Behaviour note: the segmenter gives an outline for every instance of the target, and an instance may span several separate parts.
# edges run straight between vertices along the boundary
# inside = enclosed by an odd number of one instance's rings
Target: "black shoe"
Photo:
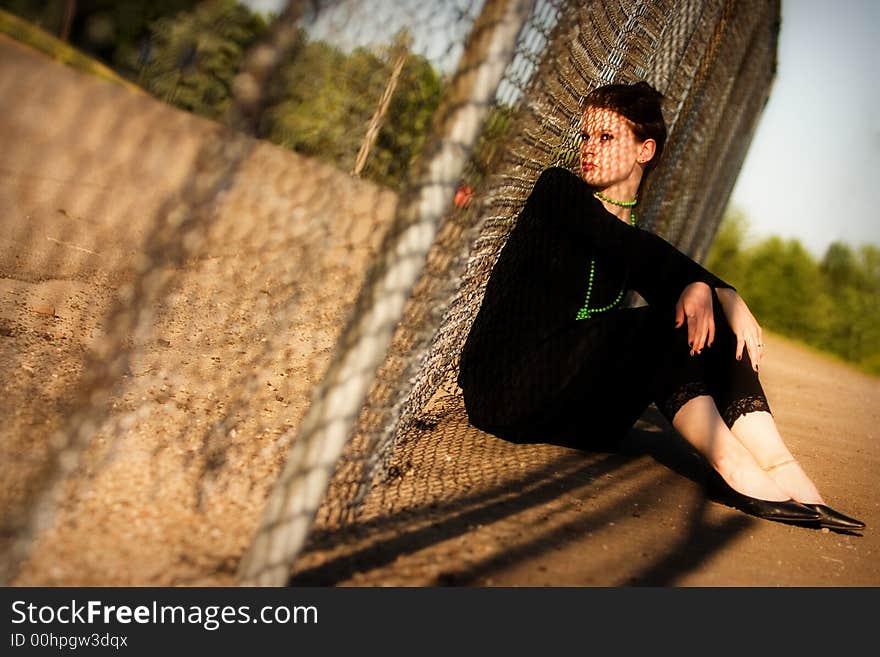
[[[818,520],[820,527],[838,530],[851,531],[858,531],[864,529],[866,526],[864,522],[845,515],[825,505],[819,504],[804,504],[804,506],[819,513],[819,518]]]
[[[779,501],[763,500],[745,495],[734,490],[717,471],[713,471],[713,475],[709,484],[714,488],[720,502],[727,504],[749,514],[763,519],[791,523],[807,523],[815,525],[822,517],[819,511],[808,507],[790,499]]]

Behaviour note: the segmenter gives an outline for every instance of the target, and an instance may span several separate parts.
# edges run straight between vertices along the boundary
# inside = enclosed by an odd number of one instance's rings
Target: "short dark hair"
[[[661,107],[663,95],[644,80],[633,84],[611,84],[598,87],[587,95],[584,108],[593,107],[612,110],[628,119],[633,125],[633,131],[637,138],[643,141],[650,138],[656,142],[655,156],[647,163],[646,170],[652,169],[660,159],[667,137],[667,130]]]

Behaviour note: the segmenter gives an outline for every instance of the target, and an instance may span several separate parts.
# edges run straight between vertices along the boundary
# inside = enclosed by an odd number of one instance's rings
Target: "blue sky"
[[[777,75],[771,94],[732,195],[732,204],[744,210],[749,219],[753,238],[774,234],[799,240],[814,254],[821,255],[831,242],[839,239],[852,245],[871,243],[880,246],[880,226],[872,200],[880,187],[880,87],[877,82],[880,66],[877,49],[880,26],[880,4],[874,0],[783,0]]]
[[[749,220],[751,238],[758,239],[771,235],[797,239],[819,257],[831,242],[839,240],[855,246],[868,242],[880,246],[880,222],[875,218],[871,198],[880,185],[880,125],[880,58],[877,51],[880,32],[880,2],[873,0],[782,0],[782,16],[776,81],[731,197],[731,204],[744,211]],[[279,10],[284,0],[249,0],[245,3],[260,11]]]

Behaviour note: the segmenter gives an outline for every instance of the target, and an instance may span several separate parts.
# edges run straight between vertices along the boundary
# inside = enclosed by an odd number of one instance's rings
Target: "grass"
[[[10,13],[0,9],[0,32],[19,42],[39,51],[56,61],[63,63],[79,71],[95,75],[103,79],[124,85],[128,88],[144,92],[139,87],[122,77],[110,68],[85,54],[69,44],[61,40],[29,22]]]

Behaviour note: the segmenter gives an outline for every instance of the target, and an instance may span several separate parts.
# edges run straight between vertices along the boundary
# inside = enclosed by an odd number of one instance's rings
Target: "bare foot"
[[[767,501],[785,501],[792,497],[787,490],[778,485],[776,481],[754,463],[751,458],[746,459],[728,458],[715,464],[715,468],[728,485],[735,491],[747,496]]]
[[[795,459],[791,458],[765,467],[766,472],[780,488],[798,502],[809,504],[824,504],[824,500],[816,487]]]

